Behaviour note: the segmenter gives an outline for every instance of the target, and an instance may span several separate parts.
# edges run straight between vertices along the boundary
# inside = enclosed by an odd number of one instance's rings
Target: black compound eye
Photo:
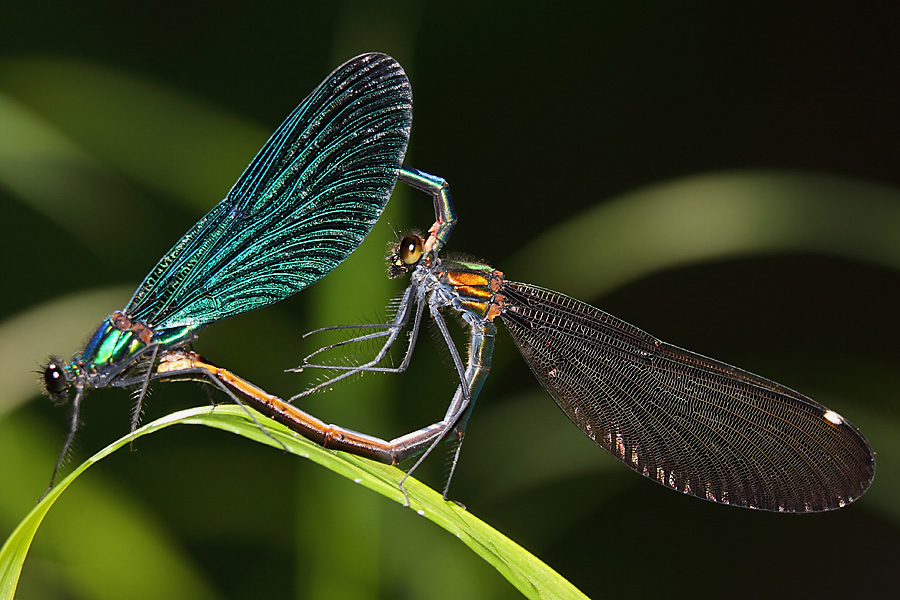
[[[68,386],[68,382],[64,366],[56,362],[52,362],[45,367],[44,376],[44,383],[46,391],[52,395],[58,395],[64,391]]]
[[[423,253],[423,240],[419,237],[414,235],[403,238],[399,247],[399,256],[402,262],[407,265],[412,265],[418,262]]]

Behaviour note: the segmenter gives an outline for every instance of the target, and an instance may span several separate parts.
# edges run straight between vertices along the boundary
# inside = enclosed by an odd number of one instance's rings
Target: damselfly
[[[412,104],[410,85],[400,64],[384,54],[370,53],[353,58],[333,71],[282,123],[221,202],[191,228],[154,267],[123,310],[114,312],[93,334],[83,351],[67,362],[52,356],[43,373],[44,390],[56,401],[65,401],[73,389],[73,406],[68,435],[53,474],[54,479],[79,427],[79,407],[87,388],[140,386],[132,421],[132,432],[138,423],[143,399],[160,358],[185,347],[210,323],[271,304],[296,293],[326,275],[356,249],[374,225],[388,201],[404,157],[411,126]]]

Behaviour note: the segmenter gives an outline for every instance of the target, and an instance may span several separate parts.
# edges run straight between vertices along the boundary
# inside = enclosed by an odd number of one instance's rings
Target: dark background
[[[505,333],[498,336],[495,367],[472,418],[452,496],[541,558],[590,596],[885,596],[897,590],[897,362],[900,222],[889,219],[900,205],[899,14],[857,5],[691,8],[658,3],[637,7],[599,3],[234,3],[9,3],[0,6],[0,137],[0,190],[4,287],[0,347],[8,396],[2,399],[0,478],[3,531],[11,531],[42,493],[66,429],[67,412],[41,398],[29,372],[51,352],[70,357],[100,320],[126,303],[131,291],[168,247],[224,193],[279,121],[334,67],[362,50],[388,51],[406,67],[414,89],[415,121],[407,163],[450,180],[460,221],[448,248],[483,257],[512,277],[572,293],[673,343],[734,363],[804,391],[848,417],[867,434],[880,460],[874,485],[858,503],[835,513],[799,517],[765,514],[713,505],[654,486],[608,458],[571,427],[529,373]],[[407,510],[300,459],[222,432],[183,426],[151,436],[93,468],[64,495],[37,535],[20,587],[20,598],[187,597],[417,598],[516,597],[517,592],[455,539]],[[641,245],[664,266],[633,270],[591,297],[578,293],[604,278],[604,268],[584,259],[588,244],[628,271],[630,229],[616,232],[622,240],[567,238],[548,260],[560,269],[532,270],[517,252],[629,194],[714,175],[766,176],[774,173],[815,189],[823,176],[841,190],[839,215],[828,202],[812,213],[814,227],[837,220],[839,233],[818,244],[781,230],[782,243],[679,260],[666,240]],[[275,393],[288,396],[311,384],[309,376],[280,374],[318,346],[299,334],[320,325],[373,320],[403,283],[384,281],[381,254],[393,228],[427,227],[432,219],[428,198],[398,191],[389,214],[349,263],[299,297],[207,329],[196,349]],[[454,385],[440,352],[424,335],[409,374],[369,376],[302,405],[324,419],[390,438],[440,418]],[[87,401],[74,465],[126,432],[131,404],[124,390],[98,390]],[[197,385],[156,385],[144,421],[208,400]],[[437,453],[417,475],[439,489],[446,471],[446,453]],[[634,214],[635,237],[653,214]]]

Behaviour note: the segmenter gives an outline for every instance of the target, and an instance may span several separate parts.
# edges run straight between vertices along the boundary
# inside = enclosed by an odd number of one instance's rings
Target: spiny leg
[[[57,475],[68,454],[76,434],[79,427],[79,419],[80,407],[84,391],[83,383],[79,381],[75,385],[75,393],[70,421],[70,428],[62,449],[52,473],[49,485],[38,501],[43,500],[53,487]]]
[[[324,346],[312,352],[305,357],[299,367],[290,368],[285,370],[285,372],[301,372],[306,368],[317,368],[352,369],[352,366],[320,364],[310,362],[310,359],[322,353],[338,348],[374,339],[390,336],[395,327],[394,323],[386,323],[382,324],[360,324],[336,326],[321,328],[304,334],[302,338],[306,338],[315,333],[326,331],[332,331],[345,329],[349,330],[376,329],[380,328],[389,330],[375,332],[354,337]]]
[[[376,358],[365,364],[376,365],[386,355],[387,351],[393,344],[399,334],[399,330],[406,325],[413,302],[412,297],[414,286],[409,286],[403,293],[394,319],[388,323],[341,325],[325,327],[313,330],[303,335],[303,339],[320,332],[347,329],[383,328],[388,330],[366,334],[324,346],[307,355],[300,366],[285,371],[288,372],[301,372],[307,368],[312,368],[342,370],[355,370],[360,367],[354,365],[337,365],[310,363],[309,359],[323,352],[351,344],[382,337],[389,337],[388,341],[384,343]]]
[[[135,405],[132,410],[132,414],[130,430],[132,435],[132,443],[134,438],[134,433],[139,424],[142,413],[143,401],[147,393],[150,380],[152,376],[159,349],[159,345],[152,345],[150,360],[148,365],[146,374],[142,377],[143,381],[138,395],[136,399]]]
[[[448,328],[437,306],[433,303],[429,301],[429,310],[432,318],[438,328],[449,351],[459,378],[460,384],[467,401],[470,399],[465,385],[466,377],[465,369],[463,365],[461,357]]]
[[[308,368],[316,368],[343,371],[342,373],[310,388],[290,398],[291,402],[360,372],[377,372],[398,373],[403,372],[408,368],[418,335],[421,324],[424,305],[420,302],[416,302],[415,316],[408,346],[400,365],[396,367],[380,367],[376,366],[385,357],[409,319],[410,311],[409,307],[405,307],[398,314],[390,328],[390,332],[386,341],[373,359],[362,364],[346,366],[342,365],[322,365],[305,363],[299,367],[289,371],[298,371]]]

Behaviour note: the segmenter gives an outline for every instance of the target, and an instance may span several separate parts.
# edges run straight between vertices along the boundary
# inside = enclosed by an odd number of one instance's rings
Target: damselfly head
[[[64,361],[58,357],[51,357],[43,372],[42,385],[46,394],[56,403],[64,403],[67,399],[67,391],[71,383],[68,370]]]
[[[388,257],[389,267],[389,278],[395,278],[404,275],[413,269],[422,257],[424,250],[424,241],[419,235],[408,235],[399,242],[391,245],[391,250]]]

